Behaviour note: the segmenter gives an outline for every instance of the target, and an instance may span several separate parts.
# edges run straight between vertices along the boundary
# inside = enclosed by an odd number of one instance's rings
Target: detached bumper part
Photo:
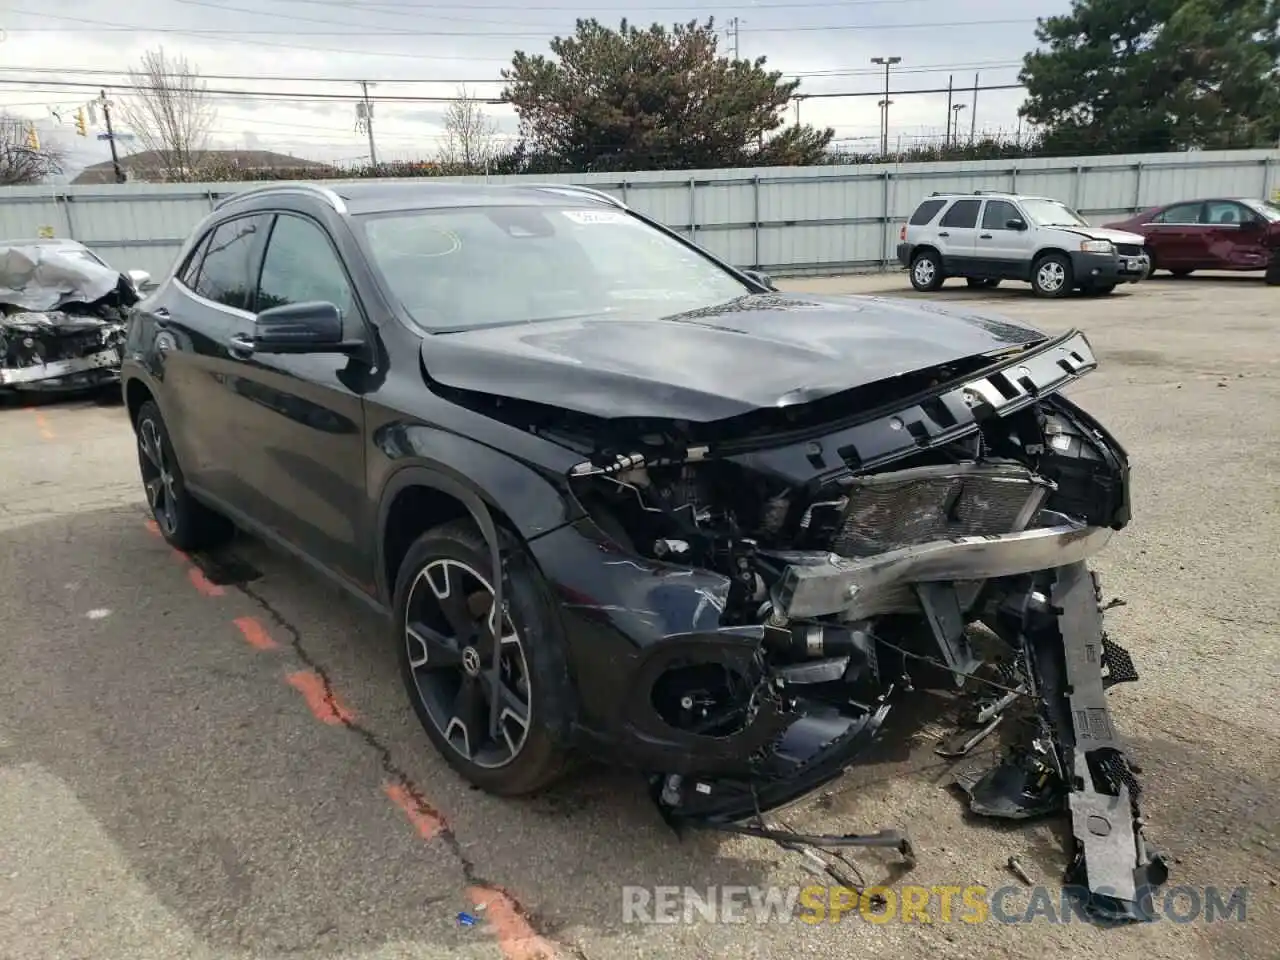
[[[1107,921],[1150,920],[1149,894],[1168,880],[1168,868],[1162,856],[1150,848],[1143,834],[1137,782],[1125,757],[1107,707],[1105,690],[1110,684],[1137,679],[1129,656],[1105,636],[1096,584],[1083,563],[1071,563],[1047,574],[1053,578],[1043,616],[1029,611],[1023,634],[1023,652],[1040,696],[1040,731],[983,775],[963,774],[955,780],[968,794],[972,811],[981,815],[1021,820],[1066,809],[1071,817],[1076,851],[1066,878],[1068,889],[1082,895],[1087,911]]]

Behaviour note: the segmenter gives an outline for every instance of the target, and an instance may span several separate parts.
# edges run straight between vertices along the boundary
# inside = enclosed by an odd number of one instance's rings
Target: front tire
[[[395,638],[402,679],[418,719],[437,750],[457,773],[479,788],[499,796],[514,796],[538,792],[562,777],[570,765],[570,755],[563,738],[567,706],[565,646],[556,612],[538,574],[522,554],[513,559],[504,586],[506,613],[499,628],[493,605],[493,573],[488,548],[472,522],[459,520],[426,532],[411,545],[400,568],[395,589]],[[500,676],[495,680],[491,673],[494,647],[500,648]],[[498,701],[497,730],[491,724],[494,698]]]
[[[234,526],[229,520],[194,499],[185,487],[185,481],[159,408],[155,401],[147,401],[140,407],[135,425],[140,471],[149,508],[162,536],[172,546],[185,552],[207,549],[224,543],[234,535]]]
[[[1056,253],[1050,253],[1039,259],[1032,267],[1031,285],[1035,295],[1044,298],[1058,298],[1068,296],[1074,287],[1073,268],[1067,255]]]
[[[946,279],[942,266],[941,257],[936,251],[926,250],[917,254],[912,261],[910,271],[911,282],[914,289],[921,292],[932,292],[938,290]]]

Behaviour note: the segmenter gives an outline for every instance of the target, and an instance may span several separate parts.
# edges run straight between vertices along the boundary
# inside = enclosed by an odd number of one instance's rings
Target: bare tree
[[[164,179],[179,181],[197,179],[216,112],[210,100],[205,82],[199,78],[198,70],[183,57],[167,55],[162,47],[143,54],[140,67],[129,70],[134,94],[120,105],[119,115],[135,136],[142,150],[152,153],[157,171]]]
[[[28,122],[9,114],[0,114],[0,185],[19,185],[40,183],[48,177],[62,173],[64,156],[60,150],[46,146],[32,147],[28,140]]]
[[[469,94],[465,86],[459,88],[457,99],[451,103],[444,116],[445,137],[439,156],[441,165],[453,171],[468,174],[484,172],[488,162],[493,157],[496,146],[494,138],[497,132],[497,124],[484,112],[481,102]]]

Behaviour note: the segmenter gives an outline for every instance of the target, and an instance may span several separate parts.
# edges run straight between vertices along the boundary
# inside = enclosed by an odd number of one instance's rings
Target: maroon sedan
[[[1151,259],[1151,270],[1166,270],[1176,276],[1185,276],[1196,270],[1265,271],[1267,284],[1280,285],[1280,207],[1264,200],[1224,198],[1186,201],[1150,208],[1126,220],[1106,224],[1108,228],[1126,231],[1143,236]]]

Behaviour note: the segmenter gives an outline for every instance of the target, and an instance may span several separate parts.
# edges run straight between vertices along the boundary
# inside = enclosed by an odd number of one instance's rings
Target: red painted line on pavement
[[[213,597],[223,596],[225,591],[222,587],[209,581],[202,571],[193,566],[188,571],[188,578],[195,589],[204,596]]]
[[[423,839],[429,841],[446,829],[445,821],[439,813],[427,806],[425,802],[415,796],[403,784],[389,783],[384,786],[384,791],[390,800],[401,809]]]
[[[43,440],[51,440],[55,438],[54,433],[49,425],[45,415],[41,412],[32,408],[28,408],[31,409],[38,429]]]
[[[273,639],[265,627],[254,617],[240,617],[233,621],[249,645],[259,650],[270,650],[277,649],[278,645]]]
[[[316,718],[325,724],[336,725],[351,722],[355,716],[326,687],[322,678],[314,672],[304,670],[291,673],[286,676],[286,681],[301,693],[308,707]]]
[[[161,532],[158,523],[153,519],[146,520],[144,525],[148,532],[155,536],[160,536]]]
[[[513,899],[501,890],[477,886],[466,889],[468,898],[487,921],[497,936],[499,948],[506,960],[558,960],[562,955],[555,944],[536,933]]]

